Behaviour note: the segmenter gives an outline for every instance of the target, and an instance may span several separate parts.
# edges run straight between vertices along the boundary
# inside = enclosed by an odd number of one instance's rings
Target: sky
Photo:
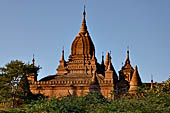
[[[127,48],[129,45],[131,65],[133,66],[137,65],[142,82],[150,82],[152,74],[154,82],[161,82],[167,80],[170,76],[170,0],[0,0],[0,53],[0,65],[1,67],[13,60],[20,60],[26,63],[31,62],[34,53],[37,66],[39,64],[42,68],[39,73],[38,78],[39,79],[48,75],[53,75],[57,73],[56,68],[58,67],[62,49],[64,46],[66,61],[71,52],[71,44],[80,30],[82,19],[83,8],[86,4],[86,19],[88,30],[95,46],[97,61],[101,63],[102,52],[105,53],[111,51],[112,61],[114,67],[117,73],[121,69],[122,65],[125,61]]]

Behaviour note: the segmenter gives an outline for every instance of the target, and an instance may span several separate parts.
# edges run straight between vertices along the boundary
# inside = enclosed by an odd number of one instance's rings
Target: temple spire
[[[85,10],[85,5],[84,5],[83,18],[82,25],[80,31],[80,33],[86,33],[87,31],[86,21],[85,17],[86,13]]]
[[[135,86],[137,86],[141,85],[142,82],[141,81],[138,71],[137,65],[136,64],[135,69],[133,73],[132,78],[130,82],[130,85]]]
[[[129,53],[129,47],[128,47],[127,51],[126,64],[130,64]]]
[[[61,60],[64,61],[64,48],[63,46],[62,52],[62,56]]]
[[[108,64],[110,55],[109,56],[109,52],[108,51],[106,55],[105,66],[109,65]]]
[[[33,55],[32,64],[34,67],[35,63],[34,54]]]
[[[105,70],[107,70],[109,63],[110,56],[109,52],[107,52],[106,57],[105,64],[104,62],[105,68]]]
[[[59,66],[63,68],[64,66],[65,68],[65,64],[64,55],[64,48],[63,46],[61,59],[60,61],[60,65]]]
[[[128,46],[127,53],[125,64],[122,68],[127,68],[132,69],[132,67],[130,63],[129,52],[129,48]]]
[[[102,60],[101,64],[104,65],[104,52],[102,52]]]
[[[85,11],[85,4],[84,6],[83,14],[85,17],[86,12]]]
[[[132,78],[130,82],[130,84],[129,93],[134,94],[132,93],[136,94],[138,90],[138,87],[142,84],[138,71],[137,66],[135,66],[135,69],[133,73]]]
[[[110,57],[108,66],[107,71],[111,71],[111,55]]]

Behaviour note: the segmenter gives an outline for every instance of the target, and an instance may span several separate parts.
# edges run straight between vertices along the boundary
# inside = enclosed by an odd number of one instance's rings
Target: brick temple
[[[48,97],[57,97],[65,96],[69,95],[82,96],[86,95],[88,92],[92,92],[95,91],[101,93],[104,97],[109,98],[112,96],[111,91],[115,91],[118,93],[125,93],[123,92],[135,93],[138,89],[138,85],[139,87],[142,83],[138,72],[137,66],[136,65],[134,69],[131,65],[130,62],[129,54],[129,50],[127,50],[127,55],[124,66],[123,65],[121,69],[119,72],[119,78],[113,66],[111,61],[111,57],[110,53],[106,53],[106,60],[102,54],[102,61],[101,63],[97,62],[97,60],[95,56],[95,47],[88,31],[86,23],[86,17],[85,19],[86,13],[84,8],[83,14],[83,18],[81,27],[79,32],[72,43],[71,49],[71,53],[69,57],[68,61],[65,61],[64,54],[64,49],[62,52],[60,63],[56,70],[58,72],[54,75],[49,75],[37,81],[37,73],[31,73],[28,77],[28,78],[30,85],[30,89],[33,94],[42,94]],[[34,63],[34,58],[33,61]]]

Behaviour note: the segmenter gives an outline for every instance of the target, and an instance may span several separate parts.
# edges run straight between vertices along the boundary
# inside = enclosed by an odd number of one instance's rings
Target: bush
[[[100,93],[96,93],[94,92],[82,97],[70,96],[63,97],[58,99],[54,98],[48,100],[44,98],[41,98],[36,101],[35,100],[33,101],[29,104],[25,105],[23,109],[12,109],[7,111],[5,111],[10,113],[12,112],[21,113],[25,112],[32,113],[109,113],[113,112],[120,113],[118,112],[125,113],[156,113],[154,112],[161,113],[169,113],[170,109],[170,96],[169,91],[170,93],[169,82],[169,78],[168,81],[167,81],[162,84],[157,84],[154,89],[148,92],[144,92],[146,91],[145,89],[141,89],[139,93],[145,95],[143,96],[127,95],[120,98],[115,98],[114,100],[110,100],[103,97]]]

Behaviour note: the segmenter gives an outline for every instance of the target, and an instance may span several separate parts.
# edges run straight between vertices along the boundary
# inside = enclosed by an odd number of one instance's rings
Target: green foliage
[[[88,95],[81,97],[70,96],[64,97],[58,99],[54,98],[50,99],[51,100],[40,99],[37,101],[33,101],[32,103],[25,106],[25,112],[34,113],[42,113],[40,112],[49,113],[99,113],[156,113],[169,113],[170,109],[170,99],[169,90],[170,92],[169,85],[169,79],[161,85],[159,84],[156,85],[154,90],[147,91],[145,90],[149,88],[139,88],[139,93],[144,95],[142,96],[138,96],[132,95],[134,96],[127,95],[120,98],[115,98],[114,100],[106,99],[101,95],[98,93],[89,93]]]
[[[107,103],[107,99],[106,99],[101,95],[98,93],[89,93],[89,94],[83,97],[79,97],[71,96],[63,97],[59,99],[53,98],[49,100],[39,99],[38,101],[34,101],[30,104],[26,105],[26,107],[25,107],[27,112],[32,113],[37,112],[42,113],[40,112],[49,113],[76,113],[87,112],[94,111],[99,108],[95,105],[104,105],[102,104]]]
[[[29,93],[29,90],[28,83],[26,75],[29,73],[36,72],[40,69],[39,68],[38,66],[34,71],[32,65],[25,64],[19,61],[15,61],[10,63],[4,67],[0,69],[1,71],[0,80],[0,100],[7,100],[10,102],[11,97],[20,98],[19,102],[21,102],[22,106],[18,106],[22,108],[15,108],[7,110],[1,112],[8,113],[63,113],[169,113],[170,111],[170,79],[160,84],[158,84],[158,83],[154,85],[154,89],[151,90],[144,86],[143,87],[139,87],[138,95],[132,95],[126,94],[120,98],[119,98],[109,99],[104,98],[100,93],[94,92],[89,93],[85,96],[80,97],[72,96],[68,96],[56,99],[56,98],[47,99],[45,98],[41,95],[35,95],[27,96],[25,95]],[[111,94],[116,94],[115,91],[112,91]],[[38,97],[42,97],[37,100],[36,100]],[[31,100],[31,103],[28,102],[28,100]]]
[[[99,94],[95,93],[90,93],[86,96],[82,97],[69,96],[58,99],[54,98],[49,100],[40,99],[37,101],[35,101],[25,107],[26,111],[26,112],[33,113],[42,113],[40,112],[49,113],[83,113],[108,113],[113,112],[120,113],[118,112],[127,113],[148,113],[159,112],[168,113],[170,110],[170,95],[166,94],[160,96],[156,96],[156,94],[153,98],[151,91],[146,97],[139,98],[135,96],[133,96],[133,98],[128,99],[130,98],[125,97],[113,100],[109,100],[104,98]]]
[[[41,68],[28,64],[26,64],[21,61],[15,60],[17,61],[12,61],[4,66],[0,68],[0,103],[1,103],[5,102],[7,106],[8,107],[12,106],[13,107],[16,105],[26,103],[28,100],[30,94],[31,96],[31,93],[29,89],[29,84],[27,78],[27,76],[29,73],[36,72]],[[35,69],[34,71],[32,70]]]
[[[59,98],[58,99],[54,98],[50,99],[41,98],[37,99],[39,100],[33,101],[29,104],[25,104],[25,106],[21,109],[10,109],[9,111],[5,111],[10,113],[13,112],[24,113],[22,112],[31,113],[80,113],[169,113],[170,109],[170,99],[169,90],[170,92],[169,85],[169,78],[167,81],[162,84],[156,84],[154,89],[146,92],[146,88],[139,88],[139,93],[142,94],[144,93],[144,96],[126,95],[120,98],[116,98],[113,100],[107,99],[103,97],[100,93],[90,93],[87,95],[82,97],[70,96]]]

